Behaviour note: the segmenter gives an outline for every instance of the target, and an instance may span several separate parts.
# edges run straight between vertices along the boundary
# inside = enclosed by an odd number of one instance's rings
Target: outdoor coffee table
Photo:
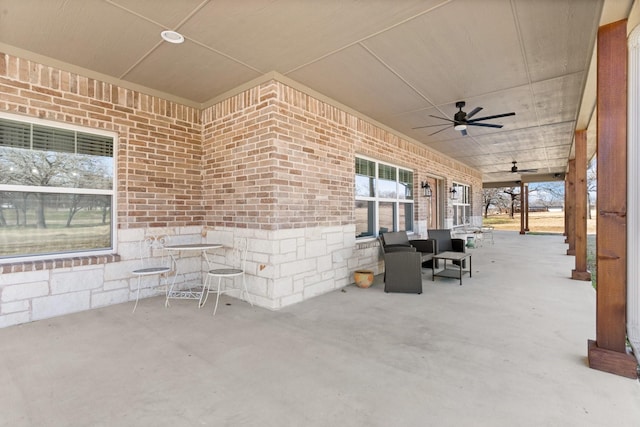
[[[436,276],[440,277],[455,278],[459,279],[461,286],[462,284],[462,278],[463,274],[468,272],[470,277],[472,277],[472,272],[471,253],[446,251],[433,256],[432,271],[432,279],[434,282]],[[447,268],[447,260],[452,261],[460,261],[458,268]],[[436,273],[436,260],[444,260],[444,268]],[[463,260],[469,259],[469,269],[467,270],[462,268]]]

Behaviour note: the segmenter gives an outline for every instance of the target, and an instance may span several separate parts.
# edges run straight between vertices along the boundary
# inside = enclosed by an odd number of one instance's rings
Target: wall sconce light
[[[421,182],[421,187],[423,192],[423,196],[428,198],[432,197],[432,190],[428,182]]]
[[[457,197],[457,192],[455,188],[454,187],[450,188],[450,192],[449,190],[451,200],[455,200]]]

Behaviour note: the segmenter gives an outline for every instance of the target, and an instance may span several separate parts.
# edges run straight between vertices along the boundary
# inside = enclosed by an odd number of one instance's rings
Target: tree
[[[551,182],[533,183],[529,185],[529,194],[533,196],[536,204],[541,205],[547,208],[554,206],[563,205],[564,201],[564,182],[553,181]]]
[[[487,218],[489,209],[492,205],[500,209],[505,206],[504,199],[501,188],[483,188],[483,198],[484,218]]]
[[[11,172],[1,175],[0,182],[7,184],[37,187],[90,188],[107,188],[110,184],[110,174],[101,159],[97,156],[38,150],[9,148],[0,148],[0,169]],[[21,212],[23,219],[22,224],[18,216],[18,225],[26,226],[27,216],[28,198],[36,198],[35,212],[37,228],[47,228],[45,215],[47,203],[52,204],[56,207],[68,206],[68,212],[67,227],[69,227],[74,216],[77,212],[87,206],[80,203],[90,197],[70,194],[69,198],[59,197],[54,200],[49,198],[47,193],[41,192],[15,193],[11,201],[17,212]]]
[[[510,217],[514,219],[514,214],[515,208],[520,200],[520,193],[516,192],[516,188],[514,187],[510,187],[512,188],[507,188],[503,190],[503,193],[507,194],[510,199]]]
[[[587,200],[588,210],[587,214],[589,219],[592,219],[591,211],[591,207],[595,205],[597,196],[597,158],[593,157],[589,164],[587,171]]]

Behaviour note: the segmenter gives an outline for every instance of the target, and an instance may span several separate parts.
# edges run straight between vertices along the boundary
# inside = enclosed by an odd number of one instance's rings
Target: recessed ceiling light
[[[181,34],[175,31],[170,30],[166,30],[161,32],[161,36],[165,41],[176,44],[179,44],[184,42],[184,36]]]

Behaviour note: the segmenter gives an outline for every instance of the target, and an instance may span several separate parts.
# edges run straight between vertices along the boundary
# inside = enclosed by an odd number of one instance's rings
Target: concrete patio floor
[[[495,232],[495,244],[473,249],[473,278],[465,277],[461,287],[455,279],[431,278],[431,271],[425,270],[422,295],[384,294],[380,276],[370,289],[347,287],[273,313],[227,297],[212,318],[213,304],[199,310],[192,301],[176,301],[166,310],[160,298],[143,299],[134,315],[131,303],[0,329],[0,426],[14,426],[511,426],[640,426],[640,382],[587,368],[587,339],[595,339],[595,292],[589,283],[568,279],[574,264],[561,235],[520,235],[516,232]]]

